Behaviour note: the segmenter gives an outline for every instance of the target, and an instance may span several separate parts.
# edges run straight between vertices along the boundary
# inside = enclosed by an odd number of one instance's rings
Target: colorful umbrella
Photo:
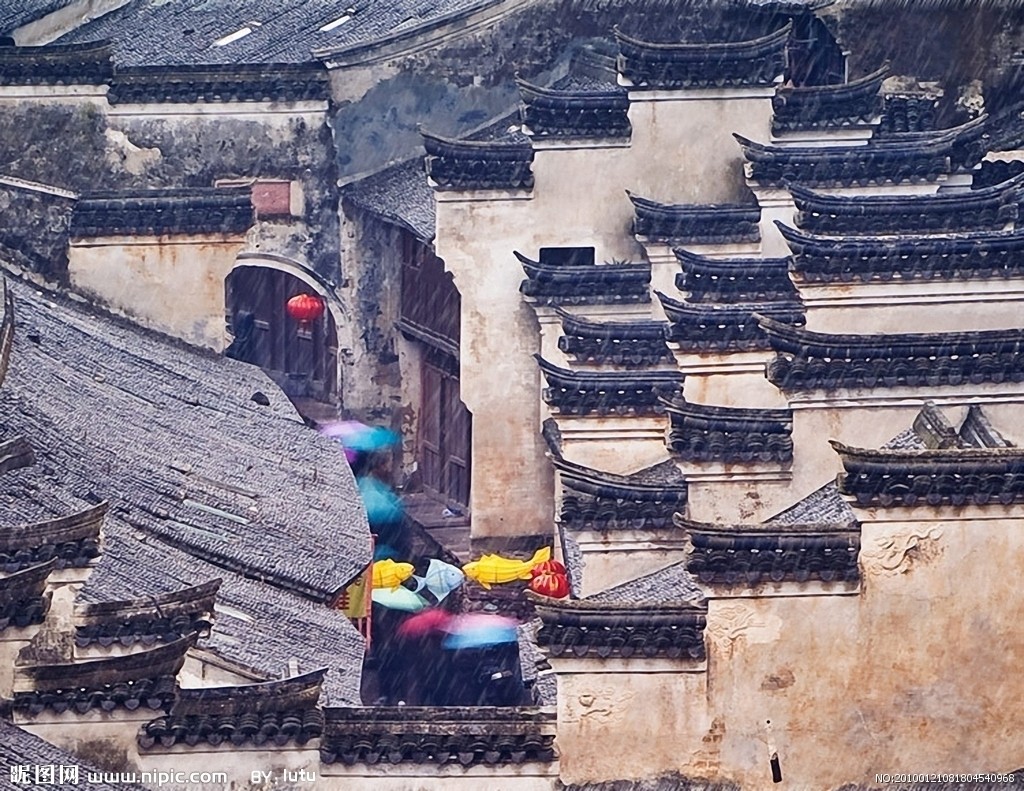
[[[390,429],[380,426],[370,426],[358,421],[339,421],[322,425],[319,429],[321,434],[335,439],[343,445],[346,451],[359,452],[371,452],[395,446],[400,443],[401,439],[400,435]]]
[[[397,636],[409,639],[424,637],[430,634],[442,631],[455,616],[444,610],[435,607],[423,610],[405,620],[397,629]]]
[[[440,629],[448,634],[442,644],[444,648],[457,650],[458,649],[477,648],[506,643],[516,642],[518,638],[517,622],[510,618],[496,615],[480,613],[470,613],[452,619]]]

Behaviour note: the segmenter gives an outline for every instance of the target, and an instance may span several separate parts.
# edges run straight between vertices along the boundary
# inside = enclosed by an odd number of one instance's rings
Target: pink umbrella
[[[444,610],[435,607],[421,611],[405,620],[398,628],[396,632],[398,636],[409,639],[423,637],[432,633],[445,630],[445,628],[456,616]]]

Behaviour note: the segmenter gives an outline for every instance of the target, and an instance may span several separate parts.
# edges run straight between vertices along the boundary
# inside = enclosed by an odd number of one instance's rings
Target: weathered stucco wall
[[[28,94],[19,88],[0,88],[0,152],[5,174],[81,193],[102,190],[147,189],[174,187],[211,187],[223,181],[282,180],[295,184],[294,217],[259,217],[248,242],[252,251],[283,255],[302,262],[329,282],[340,282],[339,224],[333,142],[327,123],[327,103],[319,101],[123,105],[109,105],[102,93],[81,97],[70,87],[59,93]],[[0,234],[9,247],[27,246],[40,237],[40,226],[53,233],[60,230],[51,205],[0,214]],[[65,259],[48,247],[33,258],[40,273],[58,281],[66,279]],[[223,284],[218,307],[206,317],[210,323],[223,321]]]
[[[712,600],[708,617],[709,679],[713,712],[725,722],[722,772],[752,788],[769,787],[764,721],[771,719],[784,777],[791,787],[829,788],[847,782],[872,783],[875,772],[954,772],[1009,771],[1020,765],[1019,745],[1013,739],[1024,727],[1022,710],[1010,703],[1024,695],[1015,666],[1024,644],[1018,625],[1024,613],[1024,601],[1012,577],[1024,545],[1011,510],[998,507],[982,509],[906,509],[864,515],[861,562],[864,577],[859,597],[784,597],[756,600]]]
[[[402,370],[399,355],[400,338],[397,327],[401,309],[401,280],[402,260],[401,231],[397,226],[381,221],[346,203],[342,219],[341,254],[344,264],[344,277],[338,292],[346,309],[346,320],[338,326],[339,350],[346,409],[359,419],[375,422],[397,420],[399,411],[416,403],[402,385],[406,372]]]
[[[186,236],[101,238],[74,241],[69,249],[69,278],[72,288],[119,313],[129,316],[141,324],[197,345],[220,351],[225,343],[224,312],[224,279],[234,264],[236,255],[244,247],[244,238],[219,236]]]
[[[480,200],[474,193],[438,193],[436,250],[453,276],[462,298],[461,355],[462,398],[474,416],[472,502],[474,535],[489,536],[542,532],[549,529],[552,497],[551,475],[539,429],[546,412],[537,403],[543,380],[531,355],[541,350],[538,318],[518,293],[524,274],[512,251],[535,257],[542,246],[595,246],[597,261],[639,260],[644,253],[629,231],[633,213],[626,189],[667,202],[738,200],[741,186],[738,146],[727,136],[714,133],[722,123],[754,136],[766,136],[770,105],[767,95],[753,98],[740,94],[724,101],[712,90],[705,101],[696,96],[685,100],[634,104],[630,114],[639,113],[633,129],[645,129],[630,145],[570,146],[537,150],[534,163],[535,186],[531,193],[514,193],[497,200]],[[636,438],[643,445],[625,454],[604,442],[605,460],[595,459],[582,436],[579,443],[567,442],[567,456],[599,468],[630,472],[665,459],[663,435],[657,430]],[[600,418],[571,421],[599,429]],[[682,164],[666,168],[665,161]]]
[[[737,782],[745,789],[772,789],[768,742],[778,751],[785,787],[827,789],[849,783],[872,784],[876,773],[924,772],[1010,772],[1021,764],[1017,736],[1024,727],[1024,714],[1016,703],[1024,693],[1016,661],[1024,647],[1024,635],[1018,627],[1024,607],[1015,572],[1024,548],[1014,508],[996,506],[863,512],[860,592],[823,593],[809,584],[782,583],[782,593],[758,599],[711,589],[705,639],[708,655],[706,672],[663,671],[658,661],[637,662],[631,669],[616,661],[553,660],[559,683],[559,741],[563,780],[577,782],[649,776],[668,771]]]
[[[341,178],[345,182],[421,152],[418,124],[443,135],[457,135],[485,124],[490,119],[516,110],[519,98],[514,82],[514,74],[543,85],[564,74],[574,47],[595,38],[609,39],[616,24],[626,31],[645,31],[670,38],[720,26],[736,9],[715,0],[689,0],[687,14],[678,4],[658,0],[639,0],[626,4],[602,0],[507,0],[461,20],[402,39],[399,35],[370,51],[355,51],[326,57],[332,72],[332,96],[338,108],[333,118]],[[739,13],[744,28],[732,35],[756,37],[764,22],[745,11]]]
[[[107,110],[106,156],[111,172],[107,177],[120,187],[211,186],[222,180],[272,179],[297,182],[302,199],[299,214],[294,217],[260,218],[249,247],[255,251],[282,255],[301,261],[330,282],[340,281],[338,241],[339,225],[333,146],[324,102],[263,102],[214,105],[116,105]]]
[[[709,676],[696,664],[665,660],[551,660],[558,679],[558,741],[562,782],[579,783],[654,776],[714,760],[719,740],[714,738],[720,727],[708,716]]]

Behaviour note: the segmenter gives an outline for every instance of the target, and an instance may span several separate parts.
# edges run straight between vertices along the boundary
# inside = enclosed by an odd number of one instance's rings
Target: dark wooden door
[[[419,459],[424,486],[452,502],[468,506],[470,489],[471,415],[460,399],[458,378],[450,365],[440,365],[428,359],[422,367],[422,400],[419,436]]]
[[[239,359],[259,366],[291,396],[330,402],[335,400],[337,392],[337,331],[329,311],[316,321],[304,326],[287,315],[286,302],[293,296],[303,293],[312,293],[310,286],[289,273],[264,267],[239,267],[230,273],[226,281],[226,310],[229,327],[236,336],[247,315],[252,318],[252,343],[246,344]]]

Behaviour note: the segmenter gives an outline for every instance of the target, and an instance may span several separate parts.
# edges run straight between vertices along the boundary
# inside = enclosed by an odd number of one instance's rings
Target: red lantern
[[[570,588],[568,580],[565,574],[549,572],[544,572],[533,578],[528,586],[530,590],[541,595],[553,598],[564,598],[569,595]]]
[[[289,315],[304,326],[318,319],[324,314],[325,306],[323,299],[311,294],[299,294],[287,300],[286,309]]]
[[[564,575],[567,573],[566,567],[560,562],[556,560],[549,560],[533,566],[531,570],[531,575],[535,577],[545,573],[550,573]]]

